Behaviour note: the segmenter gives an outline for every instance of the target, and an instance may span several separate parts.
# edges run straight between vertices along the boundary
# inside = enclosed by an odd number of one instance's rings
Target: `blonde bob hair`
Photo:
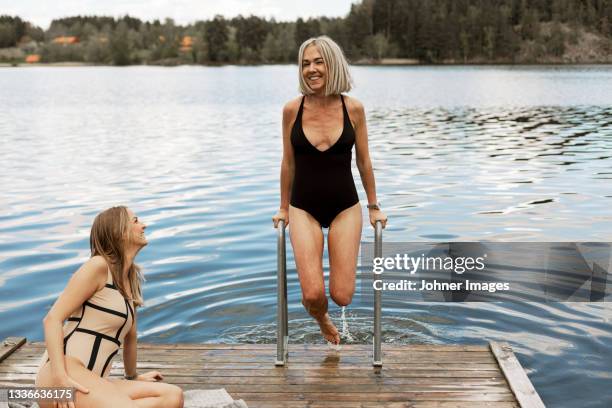
[[[304,95],[309,95],[314,93],[305,80],[302,72],[302,68],[305,50],[308,46],[313,45],[317,47],[323,59],[327,72],[327,78],[325,86],[325,96],[338,95],[345,92],[349,92],[352,87],[352,79],[349,70],[348,63],[340,46],[330,38],[326,36],[319,36],[307,40],[302,43],[299,49],[298,55],[299,87],[300,92]]]
[[[143,302],[141,284],[144,279],[139,266],[133,263],[129,266],[127,279],[130,283],[131,293],[127,293],[124,283],[123,271],[126,261],[125,250],[132,237],[131,220],[126,206],[117,206],[108,209],[98,214],[95,218],[91,229],[90,240],[91,257],[98,256],[102,256],[106,261],[111,272],[114,284],[125,298],[133,300],[136,306],[142,306]]]

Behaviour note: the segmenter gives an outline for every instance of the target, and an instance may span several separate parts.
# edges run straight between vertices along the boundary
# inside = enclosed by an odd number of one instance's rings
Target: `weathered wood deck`
[[[481,346],[453,345],[383,345],[383,368],[371,367],[371,345],[344,345],[340,352],[329,351],[324,345],[289,345],[289,361],[286,367],[274,367],[276,347],[272,344],[253,344],[231,345],[219,344],[139,345],[138,364],[139,371],[157,369],[163,373],[166,381],[188,389],[224,388],[236,399],[243,399],[251,408],[344,407],[429,408],[544,407],[542,402],[508,345],[501,342]],[[10,353],[10,347],[0,345],[0,386],[32,385],[40,357],[44,350],[44,343],[26,343]],[[121,376],[123,372],[121,360],[117,357],[110,376]],[[7,354],[3,362],[2,353]]]

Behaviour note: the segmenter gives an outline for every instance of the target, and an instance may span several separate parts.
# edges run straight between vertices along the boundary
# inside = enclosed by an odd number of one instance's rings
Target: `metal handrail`
[[[277,351],[275,365],[282,366],[286,364],[288,355],[288,317],[287,294],[286,259],[285,221],[280,219],[277,226],[278,230],[277,251]]]
[[[373,359],[372,364],[376,367],[381,367],[382,365],[381,336],[382,304],[382,290],[374,290],[374,330],[373,353]],[[382,257],[382,221],[376,221],[375,228],[374,257]]]
[[[278,224],[277,255],[277,350],[275,364],[277,366],[284,366],[288,358],[288,316],[287,293],[286,258],[285,220],[280,220]],[[374,291],[374,331],[373,354],[373,365],[377,367],[382,366],[381,338],[381,318],[382,314],[381,305],[381,291]],[[378,257],[382,256],[382,225],[381,221],[377,221],[375,225],[375,233],[374,256]]]

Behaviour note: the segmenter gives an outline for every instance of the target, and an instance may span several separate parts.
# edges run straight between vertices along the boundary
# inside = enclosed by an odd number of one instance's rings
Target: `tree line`
[[[523,62],[542,62],[563,56],[569,48],[578,46],[584,38],[591,38],[590,45],[609,59],[612,54],[612,0],[363,0],[352,5],[346,16],[341,18],[318,17],[287,22],[279,22],[255,16],[227,18],[221,16],[187,25],[178,25],[172,19],[145,21],[129,16],[118,18],[95,16],[76,16],[54,20],[46,31],[18,17],[0,16],[0,48],[20,48],[25,54],[38,53],[43,62],[71,61],[104,64],[222,64],[293,63],[300,43],[309,37],[326,34],[339,42],[352,62],[374,62],[386,59],[408,59],[426,63]],[[75,37],[71,42],[57,40],[63,37]]]

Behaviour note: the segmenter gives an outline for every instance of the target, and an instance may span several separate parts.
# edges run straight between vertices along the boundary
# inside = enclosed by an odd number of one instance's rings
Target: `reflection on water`
[[[145,289],[146,307],[139,312],[139,334],[143,342],[275,342],[275,236],[270,220],[278,203],[278,176],[280,156],[280,113],[283,102],[296,95],[295,67],[270,67],[176,68],[128,67],[3,69],[0,73],[0,183],[2,187],[0,229],[0,337],[23,334],[31,340],[42,340],[41,319],[72,273],[88,256],[88,230],[97,211],[113,204],[129,204],[148,225],[149,246],[138,256],[147,278]],[[518,241],[610,241],[612,184],[612,101],[605,90],[612,89],[612,71],[607,67],[539,68],[480,67],[360,67],[355,69],[356,95],[367,108],[371,152],[380,200],[391,221],[384,235],[387,241],[509,240]],[[386,342],[471,343],[499,340],[510,341],[547,405],[597,407],[612,403],[609,387],[612,339],[611,307],[607,304],[459,304],[393,302],[385,304],[382,330]],[[290,256],[288,275],[290,338],[291,342],[321,342],[318,331],[301,307],[299,283]],[[371,342],[371,311],[358,296],[345,313],[344,341]],[[331,315],[341,328],[342,311],[333,305]],[[363,240],[372,240],[372,231],[367,228]]]
[[[510,240],[585,240],[587,236],[602,240],[608,239],[612,221],[606,217],[610,202],[605,195],[612,193],[610,167],[611,162],[612,106],[602,107],[550,107],[511,109],[486,108],[474,109],[453,108],[397,110],[386,111],[370,121],[372,149],[376,156],[377,180],[388,193],[384,204],[401,210],[393,219],[391,230],[401,229],[403,241],[415,238],[428,239],[478,240],[485,239]]]

